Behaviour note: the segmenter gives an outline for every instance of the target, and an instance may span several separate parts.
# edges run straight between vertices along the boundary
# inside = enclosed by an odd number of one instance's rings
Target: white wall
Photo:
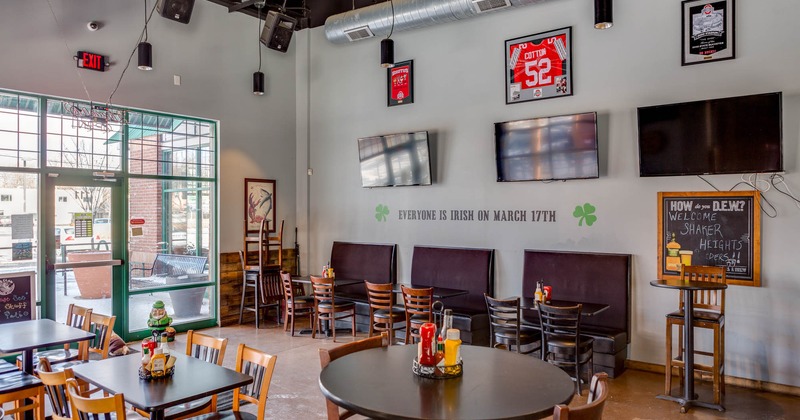
[[[615,0],[615,27],[606,31],[594,30],[591,1],[559,0],[410,32],[395,32],[396,60],[414,59],[415,104],[386,108],[386,72],[379,67],[379,39],[335,46],[326,41],[321,27],[311,31],[298,61],[298,108],[297,123],[298,151],[309,151],[313,177],[303,178],[307,158],[298,153],[298,192],[308,187],[308,200],[298,197],[298,217],[309,216],[304,272],[315,271],[328,260],[332,240],[397,243],[399,247],[399,280],[408,281],[413,246],[419,244],[493,248],[497,250],[496,295],[520,295],[523,249],[546,249],[633,254],[632,291],[633,331],[630,359],[664,364],[664,314],[677,307],[677,293],[648,285],[657,276],[656,195],[659,191],[710,191],[710,187],[697,177],[639,178],[635,109],[640,106],[776,91],[784,92],[784,163],[787,183],[799,193],[798,148],[800,101],[800,53],[795,47],[800,41],[800,9],[795,1],[737,2],[736,60],[680,67],[680,2]],[[800,325],[793,310],[799,298],[796,257],[799,242],[800,211],[791,200],[773,190],[766,193],[779,215],[762,221],[763,288],[732,286],[727,293],[726,374],[800,386],[800,368],[796,362]],[[493,122],[596,110],[600,116],[601,179],[550,183],[495,183]],[[567,26],[573,26],[574,96],[505,106],[503,40]],[[361,189],[356,139],[365,136],[415,130],[436,131],[438,153],[436,183],[428,187]],[[557,223],[421,221],[398,221],[397,209],[556,209]],[[596,205],[598,220],[592,227],[579,227],[571,214],[575,206],[587,202]],[[736,176],[709,176],[720,189],[729,189],[740,179]],[[389,221],[376,222],[374,209],[379,203],[390,207]],[[700,343],[708,343],[707,335],[698,337]]]
[[[226,8],[207,1],[196,1],[189,25],[165,19],[154,13],[149,26],[149,41],[153,46],[154,70],[146,72],[137,69],[135,55],[112,102],[119,105],[218,120],[220,145],[219,222],[219,252],[234,252],[241,248],[244,211],[243,178],[268,178],[277,180],[277,215],[286,220],[286,246],[291,246],[295,221],[295,49],[291,46],[286,54],[262,47],[263,71],[266,75],[266,95],[258,98],[252,94],[252,74],[258,67],[257,20],[241,13],[228,13]],[[144,0],[50,0],[61,28],[57,27],[47,1],[21,1],[5,2],[0,10],[0,89],[10,89],[87,100],[79,75],[85,82],[92,100],[105,104],[114,87],[138,38],[144,22]],[[114,66],[104,73],[76,69],[72,57],[79,49],[108,55]],[[90,32],[85,28],[89,20],[99,21],[104,25],[98,32]],[[173,74],[182,76],[182,86],[173,86]],[[148,0],[148,8],[152,8],[155,0]]]

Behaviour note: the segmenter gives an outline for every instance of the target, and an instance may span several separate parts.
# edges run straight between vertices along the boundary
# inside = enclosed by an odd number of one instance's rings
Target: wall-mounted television
[[[427,185],[432,183],[428,131],[417,131],[419,132],[390,134],[371,137],[359,138],[358,143],[362,187],[377,187]]]
[[[599,178],[597,128],[597,114],[592,112],[578,114],[536,118],[523,120],[495,123],[495,144],[497,175],[497,182],[524,181],[539,181]]]
[[[664,176],[777,172],[783,171],[782,148],[782,115],[781,92],[644,107],[638,108],[639,155],[640,176]]]

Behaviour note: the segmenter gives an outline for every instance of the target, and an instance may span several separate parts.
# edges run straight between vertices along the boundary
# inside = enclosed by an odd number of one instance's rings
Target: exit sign
[[[102,72],[105,71],[106,65],[106,57],[102,55],[89,52],[82,51],[78,51],[77,56],[77,67],[89,69]]]

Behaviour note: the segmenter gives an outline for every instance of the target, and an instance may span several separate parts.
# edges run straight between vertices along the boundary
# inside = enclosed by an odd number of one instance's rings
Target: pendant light
[[[262,62],[261,53],[261,44],[260,40],[261,30],[261,9],[265,4],[257,1],[254,6],[258,8],[258,17],[257,21],[258,25],[258,34],[257,38],[259,61],[258,71],[253,73],[253,94],[259,96],[263,96],[265,92],[264,87],[264,83],[265,77],[263,72],[261,72],[261,66]]]
[[[392,34],[395,21],[394,11],[393,4],[393,0],[389,0],[391,8],[392,20],[389,36],[381,41],[381,67],[385,68],[389,68],[394,66],[394,42],[390,38]]]
[[[612,0],[594,0],[595,10],[595,29],[607,29],[613,26],[612,9]]]
[[[141,70],[149,71],[153,69],[152,64],[152,45],[147,41],[148,37],[147,24],[147,0],[144,0],[145,8],[145,36],[143,42],[138,43],[138,68]]]

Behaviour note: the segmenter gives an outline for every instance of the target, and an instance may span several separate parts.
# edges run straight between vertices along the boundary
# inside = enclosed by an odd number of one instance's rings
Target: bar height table
[[[694,349],[693,322],[694,318],[693,311],[693,291],[727,289],[727,284],[710,282],[676,280],[660,280],[650,281],[651,286],[681,290],[684,296],[684,344],[684,395],[680,397],[674,397],[670,395],[658,395],[657,398],[670,401],[678,402],[681,406],[680,410],[683,414],[692,406],[696,406],[715,409],[722,411],[726,409],[721,405],[699,401],[694,391]]]

